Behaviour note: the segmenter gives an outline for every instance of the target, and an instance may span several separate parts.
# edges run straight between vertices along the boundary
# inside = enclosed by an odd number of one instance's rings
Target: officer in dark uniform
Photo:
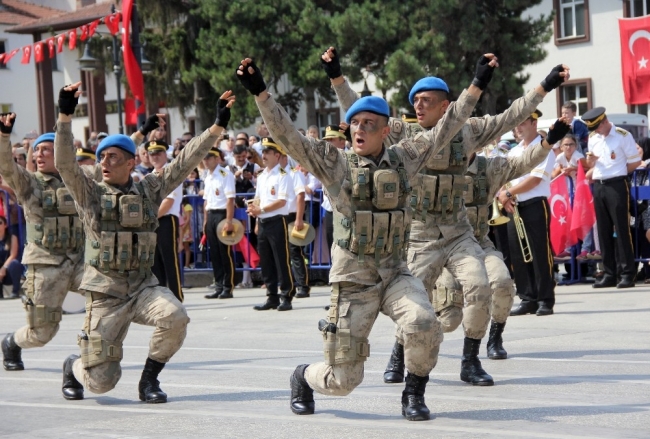
[[[628,217],[630,199],[629,184],[626,176],[641,164],[641,157],[636,148],[636,144],[631,134],[622,128],[618,128],[608,121],[604,107],[597,107],[583,114],[582,118],[590,132],[588,144],[587,161],[588,165],[593,168],[593,194],[599,240],[601,244],[602,258],[605,273],[602,279],[594,284],[594,288],[614,287],[627,288],[634,286],[637,266],[635,262]],[[617,264],[621,267],[620,282],[617,283]]]
[[[81,166],[86,165],[94,166],[96,162],[96,157],[95,153],[92,149],[82,148],[77,148],[75,155],[77,163]]]
[[[264,137],[262,141],[262,157],[265,168],[258,176],[256,193],[254,201],[248,206],[248,213],[257,218],[256,231],[258,238],[258,249],[263,280],[267,289],[267,299],[264,304],[255,306],[254,310],[263,310],[276,309],[283,311],[292,309],[292,294],[294,290],[294,286],[289,256],[289,247],[286,218],[289,212],[288,207],[289,191],[293,184],[289,175],[280,164],[281,155],[286,155],[282,147],[269,137]]]

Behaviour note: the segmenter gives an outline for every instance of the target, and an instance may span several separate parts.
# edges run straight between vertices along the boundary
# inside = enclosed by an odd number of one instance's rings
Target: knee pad
[[[449,307],[438,313],[438,319],[442,327],[443,333],[448,333],[452,332],[458,328],[462,322],[463,316],[463,312],[462,308],[454,307]]]
[[[514,297],[515,294],[514,281],[511,280],[510,282],[502,281],[496,282],[492,282],[490,286],[494,296],[505,297]]]
[[[54,324],[47,324],[32,328],[30,332],[34,335],[31,341],[33,343],[38,343],[43,346],[52,340],[57,333],[59,329],[59,324],[58,323]]]
[[[484,286],[473,288],[474,291],[471,293],[464,294],[464,298],[467,305],[478,303],[490,303],[491,299],[492,291],[488,285],[484,285]]]
[[[119,362],[110,361],[87,369],[87,378],[84,383],[88,390],[96,394],[103,394],[113,389],[119,381],[121,377],[121,367]]]
[[[162,317],[156,320],[156,327],[163,329],[181,329],[185,328],[190,321],[190,319],[184,307],[173,306],[173,309],[169,309],[167,313]]]

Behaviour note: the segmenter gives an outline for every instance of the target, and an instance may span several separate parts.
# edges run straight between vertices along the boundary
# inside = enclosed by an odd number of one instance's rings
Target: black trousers
[[[217,235],[217,225],[226,218],[226,209],[221,210],[209,210],[207,216],[206,233],[215,282],[215,291],[221,291],[232,292],[235,281],[235,270],[232,246],[227,245],[218,240]]]
[[[510,258],[518,296],[524,301],[538,303],[544,303],[550,307],[554,307],[555,299],[555,281],[553,275],[553,257],[551,249],[549,233],[550,219],[550,211],[546,197],[538,197],[518,203],[518,210],[526,232],[532,256],[532,262],[525,263],[513,216],[509,214],[511,220],[507,224]]]
[[[305,261],[305,255],[303,251],[303,247],[294,245],[289,242],[290,261],[295,283],[294,288],[298,290],[309,292],[309,274],[307,265]],[[296,220],[296,213],[289,213],[286,218],[286,223],[288,224]],[[290,233],[289,229],[286,233]]]
[[[333,212],[327,211],[325,211],[324,221],[326,233],[327,247],[328,254],[330,255],[330,265],[331,263],[331,249],[334,241],[333,234]]]
[[[181,285],[180,267],[180,263],[178,255],[179,221],[178,217],[170,214],[159,218],[159,228],[156,230],[157,240],[156,252],[152,269],[153,274],[158,278],[159,285],[168,287],[179,301],[183,302],[184,298]]]
[[[278,296],[278,285],[282,296],[290,299],[294,291],[293,277],[291,271],[289,256],[289,245],[287,231],[287,225],[285,217],[281,215],[277,215],[272,217],[262,219],[258,218],[258,251],[260,258],[260,262],[262,277],[267,289],[267,296]]]
[[[605,275],[617,277],[617,264],[620,268],[620,274],[632,276],[636,275],[636,267],[629,223],[629,207],[630,199],[629,184],[626,178],[617,178],[612,181],[606,180],[602,183],[595,181],[593,193],[598,233],[602,255],[602,259]],[[617,237],[612,237],[615,230]]]

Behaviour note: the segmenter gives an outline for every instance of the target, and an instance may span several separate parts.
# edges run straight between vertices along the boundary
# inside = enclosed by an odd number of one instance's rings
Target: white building
[[[650,14],[650,0],[543,0],[540,4],[527,10],[525,15],[536,17],[554,11],[553,36],[545,46],[548,55],[543,62],[526,67],[525,72],[531,75],[524,89],[531,89],[557,64],[564,63],[570,67],[571,79],[557,90],[549,95],[539,107],[545,118],[560,117],[561,105],[567,101],[574,101],[578,107],[578,116],[593,107],[604,106],[608,113],[641,113],[648,116],[648,105],[628,106],[624,99],[621,69],[621,55],[618,19],[625,17],[636,17]]]

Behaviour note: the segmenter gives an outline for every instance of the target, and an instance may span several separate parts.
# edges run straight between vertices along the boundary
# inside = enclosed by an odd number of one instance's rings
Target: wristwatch
[[[264,208],[260,208],[260,210],[261,214],[265,214],[266,212]]]
[[[507,197],[508,199],[509,197],[509,199],[513,197],[513,195],[508,191],[505,192],[505,193]]]

